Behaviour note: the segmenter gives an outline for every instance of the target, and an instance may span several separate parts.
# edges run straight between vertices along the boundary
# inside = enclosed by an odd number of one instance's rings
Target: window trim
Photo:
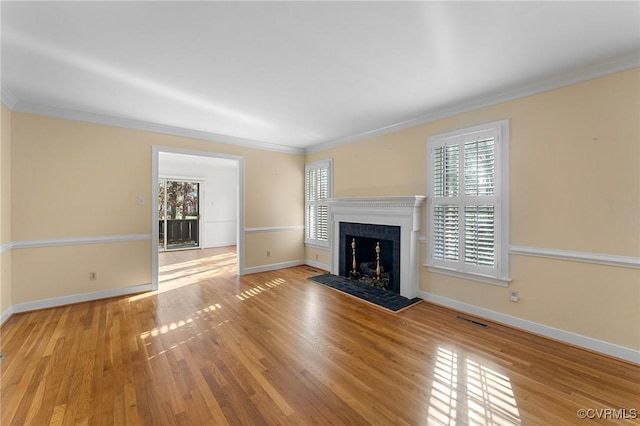
[[[509,119],[489,123],[457,130],[428,137],[427,142],[427,206],[426,210],[427,230],[428,234],[426,239],[427,245],[425,266],[429,267],[428,271],[500,286],[507,286],[510,281],[509,272]],[[434,146],[443,144],[447,140],[464,139],[473,134],[480,134],[495,131],[496,141],[494,154],[496,199],[495,253],[496,267],[491,269],[475,268],[471,267],[467,268],[461,266],[464,262],[454,263],[437,261],[433,259],[434,227],[432,220],[434,191],[433,184],[433,166]],[[460,191],[464,191],[463,170],[461,166],[460,175]],[[461,206],[460,200],[456,200],[454,204]],[[460,257],[464,257],[464,251],[460,251]],[[458,232],[464,233],[464,226]],[[459,155],[464,155],[463,149]]]
[[[313,202],[313,204],[320,205],[326,205],[328,210],[328,202],[333,196],[333,159],[326,159],[305,164],[304,181],[304,192],[303,196],[304,200],[304,244],[306,245],[324,248],[331,247],[332,235],[332,226],[327,216],[327,241],[324,241],[313,238],[314,239],[307,238],[307,227],[306,214],[309,203],[306,196],[307,190],[307,175],[309,170],[314,169],[328,168],[328,179],[327,198],[325,202]]]

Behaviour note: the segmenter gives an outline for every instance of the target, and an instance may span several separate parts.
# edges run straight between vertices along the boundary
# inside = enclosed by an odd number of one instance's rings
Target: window
[[[310,163],[305,166],[305,243],[329,246],[329,221],[328,200],[332,194],[332,163],[330,159],[313,163]]]
[[[180,249],[191,247],[200,247],[200,217],[199,213],[200,199],[200,182],[160,178],[158,185],[159,250]]]
[[[480,280],[502,285],[508,281],[508,253],[509,231],[508,196],[508,148],[509,122],[506,120],[428,138],[428,168],[429,172],[428,191],[428,265],[440,272],[453,272],[458,276],[469,278],[473,276],[490,278]]]

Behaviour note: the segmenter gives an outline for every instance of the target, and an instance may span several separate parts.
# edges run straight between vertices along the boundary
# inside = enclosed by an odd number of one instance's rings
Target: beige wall
[[[151,146],[157,145],[243,156],[245,160],[245,228],[285,228],[303,225],[303,162],[334,158],[334,193],[335,197],[426,194],[426,141],[429,136],[496,120],[509,119],[511,133],[510,179],[511,245],[636,257],[640,257],[640,69],[634,69],[350,144],[307,155],[286,154],[186,138],[57,119],[2,110],[0,243],[151,233],[150,205],[137,206],[138,195],[151,199]],[[519,255],[511,255],[511,284],[509,289],[437,275],[420,266],[420,290],[432,295],[634,349],[640,350],[640,270]],[[125,242],[37,248],[15,248],[2,254],[1,312],[16,304],[150,283],[151,279],[151,248],[149,240]],[[247,269],[306,259],[310,262],[330,264],[329,252],[303,246],[301,230],[252,230],[244,236]],[[508,290],[519,290],[521,303],[509,303]],[[98,270],[99,280],[88,280],[88,271]]]
[[[13,172],[12,237],[14,242],[151,234],[151,180],[152,146],[156,145],[240,156],[244,157],[245,227],[290,227],[303,225],[303,182],[304,156],[255,149],[225,144],[14,112],[11,132],[13,144],[12,161]],[[151,242],[137,241],[37,248],[13,248],[13,304],[135,286],[151,282]],[[277,262],[254,254],[273,250],[273,258],[280,262],[302,261],[304,255],[299,233],[270,231],[268,240],[247,235],[245,239],[245,268],[265,266]],[[98,281],[89,281],[89,271],[98,271]],[[138,206],[138,195],[143,195],[147,201],[144,206]],[[286,250],[275,249],[275,243],[287,246]]]
[[[306,161],[333,158],[335,197],[426,194],[426,141],[429,136],[503,119],[510,119],[510,197],[511,245],[633,257],[640,257],[640,69],[635,69],[527,97],[308,155]],[[425,267],[420,267],[420,290],[434,295],[640,351],[640,271],[636,269],[516,255],[511,255],[511,276],[513,280],[508,289],[444,276],[427,272]],[[509,302],[508,293],[512,288],[520,292],[520,303]],[[316,253],[307,249],[307,259],[314,262]]]
[[[0,118],[0,170],[0,246],[6,247],[12,242],[11,229],[11,111],[1,103]],[[8,248],[4,250],[0,250],[0,316],[8,313],[12,303],[12,272],[11,268],[12,258],[12,251]]]
[[[276,232],[271,231],[247,233],[245,237],[245,264],[254,266],[259,265],[284,264],[293,260],[302,260],[304,257],[304,250],[303,246],[304,234],[303,230],[299,229],[295,229]]]
[[[331,252],[330,248],[321,248],[309,245],[305,246],[305,258],[310,264],[325,268],[326,270],[330,270],[331,261]]]
[[[246,190],[245,197],[245,219],[247,228],[274,227],[285,227],[295,225],[303,225],[304,211],[304,155],[284,155],[263,151],[254,155],[245,157]]]
[[[103,292],[124,287],[149,284],[151,268],[151,241],[142,241],[95,244],[69,245],[24,249],[13,249],[13,274],[14,278],[13,303],[18,304],[78,295],[88,293]],[[89,281],[89,271],[98,271],[98,280]]]

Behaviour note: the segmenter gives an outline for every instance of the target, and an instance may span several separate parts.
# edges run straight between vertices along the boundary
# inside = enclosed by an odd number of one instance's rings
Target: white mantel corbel
[[[420,210],[427,197],[419,195],[409,196],[367,197],[333,198],[328,201],[329,207],[329,215],[333,236],[331,273],[339,275],[339,226],[340,222],[360,223],[377,225],[396,226],[401,227],[400,248],[400,295],[411,299],[417,296],[418,282],[418,239],[420,228]]]

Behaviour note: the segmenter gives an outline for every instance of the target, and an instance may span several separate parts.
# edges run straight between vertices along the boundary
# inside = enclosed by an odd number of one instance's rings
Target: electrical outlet
[[[271,254],[270,250],[267,250],[266,252],[266,256],[269,257],[271,256]]]
[[[514,290],[510,292],[510,301],[516,303],[519,301],[519,292]]]
[[[97,276],[97,272],[90,272],[89,275],[89,280],[93,281],[97,280],[98,274]]]

